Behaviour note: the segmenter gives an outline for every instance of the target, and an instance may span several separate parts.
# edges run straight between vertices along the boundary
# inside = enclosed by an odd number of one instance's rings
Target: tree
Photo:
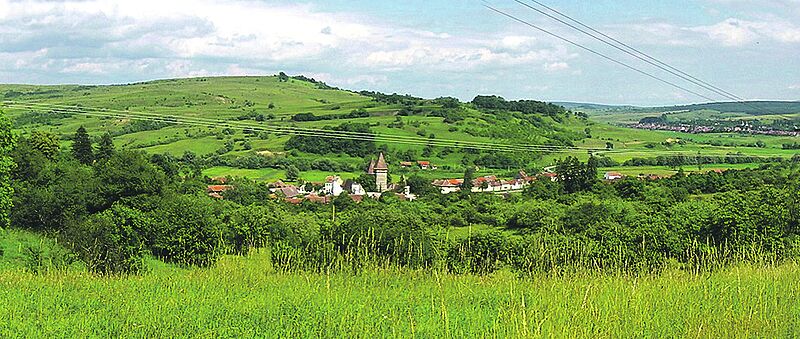
[[[373,175],[368,174],[364,173],[356,180],[362,187],[365,191],[370,192],[375,192],[377,191],[376,180],[375,176]]]
[[[4,228],[10,225],[9,216],[13,204],[12,200],[13,192],[10,181],[11,170],[13,169],[14,165],[13,159],[9,155],[14,147],[15,141],[11,131],[11,123],[0,111],[0,228]]]
[[[300,173],[299,169],[295,166],[293,165],[289,165],[286,169],[286,176],[287,180],[291,181],[295,181],[300,177]]]
[[[94,160],[94,154],[91,140],[85,128],[82,126],[76,131],[76,134],[74,135],[72,149],[74,158],[83,164],[92,164]]]
[[[93,215],[82,222],[73,225],[66,231],[66,241],[87,265],[90,271],[101,274],[137,273],[143,268],[145,247],[139,231],[148,228],[152,220],[148,218],[140,211],[116,205],[114,207],[98,214]]]
[[[99,142],[97,154],[97,160],[106,160],[110,159],[115,152],[115,148],[113,142],[113,138],[110,133],[105,133],[101,138]]]
[[[99,211],[104,205],[98,193],[101,185],[93,168],[83,165],[72,159],[64,159],[54,163],[46,162],[40,169],[30,174],[35,176],[21,180],[14,180],[14,208],[11,214],[14,226],[45,231],[61,231],[65,226],[78,221],[90,214]]]
[[[584,167],[582,190],[587,190],[591,188],[594,184],[594,183],[598,181],[598,158],[592,155],[591,155]]]
[[[474,175],[475,171],[474,167],[470,166],[468,166],[464,174],[463,182],[461,186],[461,190],[466,192],[470,192],[473,186],[472,180],[473,180]]]
[[[98,164],[95,168],[95,176],[101,181],[101,186],[99,190],[104,198],[108,206],[120,199],[145,194],[158,194],[163,190],[167,183],[166,175],[157,167],[148,160],[143,153],[128,150],[119,152],[113,155],[106,161]]]
[[[406,180],[406,184],[410,187],[411,192],[418,195],[423,196],[435,193],[438,191],[431,183],[431,181],[423,177],[416,175],[410,177]]]
[[[225,226],[219,218],[220,212],[215,206],[215,202],[206,197],[183,195],[161,197],[154,201],[155,207],[147,213],[154,222],[149,231],[148,239],[152,253],[165,261],[190,266],[210,266],[220,258],[224,251],[224,232]]]
[[[28,140],[31,147],[37,150],[48,159],[53,160],[57,157],[60,151],[60,142],[58,137],[56,134],[37,130],[32,132]]]
[[[279,82],[288,82],[289,78],[284,72],[280,72],[278,75],[278,78]]]
[[[577,158],[571,156],[557,163],[556,167],[556,171],[558,175],[558,180],[563,185],[565,193],[573,193],[583,191],[590,189],[597,179],[597,164],[596,159],[590,158],[589,162],[586,164],[581,163]]]

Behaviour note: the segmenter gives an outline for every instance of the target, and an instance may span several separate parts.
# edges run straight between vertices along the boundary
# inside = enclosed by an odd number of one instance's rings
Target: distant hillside
[[[693,111],[700,110],[712,110],[725,113],[743,113],[751,115],[793,114],[800,113],[800,101],[752,101],[744,103],[732,102],[708,103],[688,105],[661,107],[650,109],[642,109],[644,110],[659,111],[663,112],[668,111],[674,111],[689,110]]]
[[[568,102],[553,102],[553,104],[559,105],[564,107],[570,110],[595,110],[599,111],[620,110],[624,110],[637,109],[640,107],[625,105],[614,105],[598,104],[590,103]]]

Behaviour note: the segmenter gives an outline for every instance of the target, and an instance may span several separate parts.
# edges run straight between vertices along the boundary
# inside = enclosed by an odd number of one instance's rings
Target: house
[[[515,175],[515,179],[519,181],[524,185],[525,185],[537,180],[537,177],[528,175],[524,170],[520,170],[516,176]]]
[[[488,176],[485,176],[476,178],[472,180],[472,184],[473,188],[478,188],[482,190],[484,190],[491,187],[492,183],[496,182],[497,181],[497,177],[492,175]]]
[[[233,188],[233,186],[227,185],[209,185],[207,188],[207,192],[210,193],[221,193],[225,191],[229,190]]]
[[[400,162],[400,166],[404,168],[408,168],[414,166],[414,163],[412,162]]]
[[[332,200],[331,196],[320,196],[313,194],[305,197],[305,200],[316,203],[327,204],[332,201]]]
[[[618,172],[606,172],[604,176],[604,179],[608,181],[611,181],[620,179],[624,178],[624,175]]]
[[[207,192],[210,197],[218,198],[219,199],[223,198],[222,193],[233,188],[233,186],[227,185],[210,185],[208,186],[207,187]]]
[[[291,186],[285,183],[280,180],[276,181],[276,182],[269,184],[269,187],[272,189],[277,189],[286,187]]]
[[[397,194],[400,199],[400,200],[407,201],[413,201],[417,199],[416,195],[411,193],[411,187],[409,186],[405,186],[403,190],[403,193],[397,193]]]
[[[427,170],[431,169],[431,163],[428,161],[417,161],[417,163],[422,170]]]
[[[518,190],[522,190],[528,182],[523,179],[519,179],[509,180],[508,183],[510,186],[510,190],[514,191]]]
[[[339,196],[344,190],[342,186],[343,182],[339,176],[328,176],[324,184],[323,189],[323,193],[327,195]]]
[[[289,186],[281,188],[275,190],[274,192],[282,194],[284,197],[289,198],[294,198],[300,196],[301,194],[298,188],[294,186]]]
[[[352,195],[358,196],[362,196],[366,194],[366,192],[363,187],[363,186],[356,182],[350,179],[349,179],[344,182],[344,184],[342,187],[345,191],[349,192]]]
[[[540,174],[543,177],[548,178],[552,181],[556,181],[558,180],[558,176],[556,173],[548,172],[544,172]]]
[[[654,174],[644,175],[646,174],[640,174],[638,177],[639,179],[644,180],[658,180],[666,178],[665,176],[662,176]]]
[[[300,198],[294,197],[296,198],[286,198],[285,201],[289,203],[294,205],[298,205],[302,203],[303,199],[304,198]]]
[[[463,179],[443,179],[439,180],[433,180],[432,185],[438,188],[442,194],[447,194],[459,191],[463,183]]]

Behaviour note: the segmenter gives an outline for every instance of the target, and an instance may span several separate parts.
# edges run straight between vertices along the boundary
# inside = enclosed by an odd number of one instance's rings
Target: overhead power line
[[[484,0],[483,2],[483,6],[488,9],[522,24],[535,29],[581,49],[589,52],[614,63],[634,71],[638,73],[673,87],[707,100],[714,102],[715,100],[707,96],[670,81],[657,76],[653,74],[618,60],[600,52],[552,32],[523,19],[496,8],[489,4]]]
[[[520,0],[513,0],[519,4],[548,17],[571,28],[636,58],[662,70],[714,93],[731,100],[743,102],[747,100],[697,78],[645,53],[581,22],[536,0],[528,0],[543,7],[572,22],[572,23],[563,20],[542,10]],[[577,26],[571,23],[577,24]]]

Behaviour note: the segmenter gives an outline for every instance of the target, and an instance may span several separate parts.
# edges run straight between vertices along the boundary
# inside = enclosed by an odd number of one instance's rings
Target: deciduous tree
[[[75,136],[74,134],[72,149],[74,158],[83,164],[92,164],[95,158],[91,140],[85,128],[82,125],[76,132]]]
[[[11,171],[14,165],[13,159],[9,155],[14,147],[15,140],[11,132],[11,124],[0,111],[0,229],[9,226],[9,216],[12,206],[12,200],[13,190],[10,184],[10,179]]]

